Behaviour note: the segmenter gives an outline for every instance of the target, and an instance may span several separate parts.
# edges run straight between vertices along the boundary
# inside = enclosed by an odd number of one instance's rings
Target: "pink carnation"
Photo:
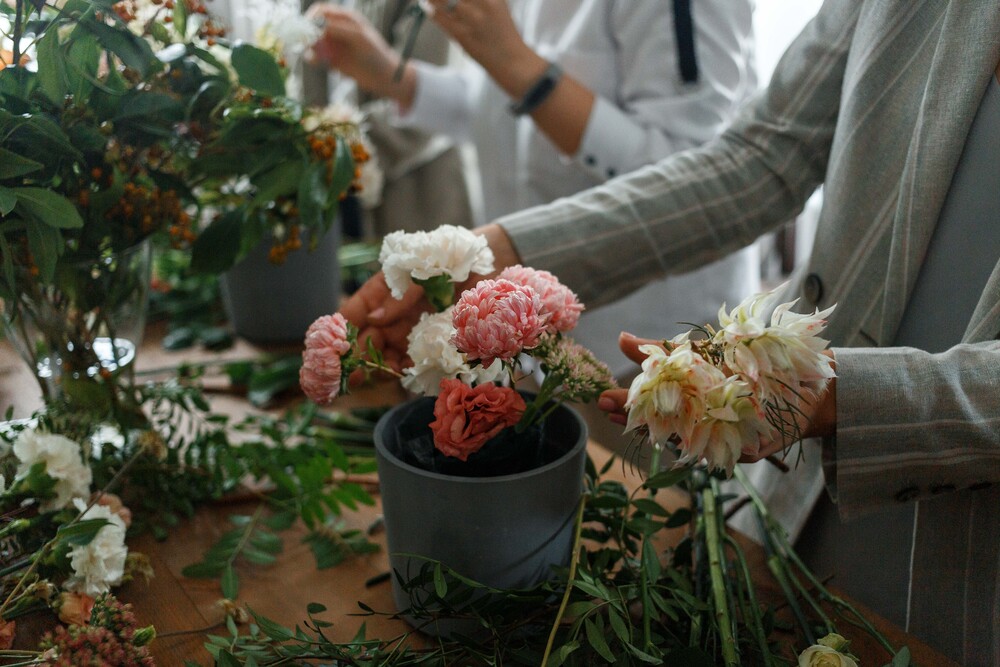
[[[453,324],[456,330],[452,340],[456,347],[471,360],[480,359],[484,366],[490,366],[497,357],[507,362],[516,357],[522,350],[534,348],[546,329],[547,317],[543,314],[541,301],[537,292],[529,286],[518,285],[508,280],[482,280],[474,288],[464,291],[453,311]]]
[[[436,448],[444,454],[464,461],[503,429],[517,424],[526,408],[525,401],[515,390],[490,383],[482,384],[473,388],[457,379],[443,379],[440,384],[440,391],[434,406],[435,420],[430,424]]]
[[[305,338],[305,350],[303,354],[303,364],[300,370],[300,385],[306,395],[315,402],[322,405],[329,404],[339,393],[341,387],[342,367],[341,358],[351,350],[351,344],[347,321],[340,313],[319,317],[308,329]]]
[[[565,333],[576,327],[584,307],[574,292],[564,285],[550,271],[538,270],[518,265],[504,269],[497,278],[504,279],[519,285],[531,286],[539,295],[542,303],[542,312],[549,316],[548,329],[550,333]]]

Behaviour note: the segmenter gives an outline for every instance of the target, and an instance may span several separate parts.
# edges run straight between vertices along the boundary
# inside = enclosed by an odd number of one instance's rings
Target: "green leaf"
[[[15,191],[11,189],[0,186],[0,214],[5,216],[11,212],[16,205],[17,199]],[[3,159],[3,155],[0,153],[0,159]]]
[[[39,170],[43,168],[43,164],[34,160],[27,158],[6,149],[0,148],[0,179],[13,178],[25,175]]]
[[[55,228],[66,229],[81,228],[84,224],[79,212],[71,202],[63,196],[42,188],[28,187],[12,189],[18,201],[18,206],[40,221]]]
[[[231,600],[236,600],[239,590],[239,581],[238,576],[232,564],[228,564],[222,571],[221,582],[221,587],[223,596]]]
[[[61,543],[77,546],[83,546],[89,544],[103,527],[110,524],[109,520],[103,519],[85,519],[72,524],[65,524],[57,530],[56,539]]]
[[[239,43],[231,51],[231,63],[237,73],[240,84],[252,89],[265,96],[283,96],[285,92],[285,81],[281,70],[273,56],[266,51],[246,43]]]
[[[443,598],[447,595],[447,584],[444,578],[440,563],[436,563],[433,572],[433,576],[435,591],[438,597]]]
[[[47,30],[38,42],[37,50],[38,60],[38,78],[42,92],[55,105],[61,108],[69,88],[66,66],[66,60],[62,55],[58,30]]]
[[[686,525],[691,522],[692,512],[687,508],[679,508],[672,513],[664,525],[668,528],[676,528]]]
[[[352,182],[354,178],[355,163],[349,146],[346,140],[342,137],[338,137],[335,158],[334,173],[329,188],[329,194],[333,201],[339,200],[340,195],[344,193]]]
[[[220,273],[230,268],[234,264],[239,253],[241,233],[244,222],[242,212],[235,210],[226,213],[212,222],[209,226],[200,233],[192,247],[191,267],[193,271],[204,273]]]
[[[327,607],[320,603],[314,602],[310,602],[307,606],[307,613],[311,615],[322,613],[327,611]]]
[[[613,663],[616,659],[609,647],[602,631],[592,617],[588,617],[585,622],[585,629],[588,642],[595,652],[596,652],[609,663]]]
[[[224,649],[219,651],[215,661],[216,667],[241,667],[240,661],[227,650]],[[182,2],[177,4],[183,4]]]
[[[912,663],[911,655],[908,647],[904,646],[895,654],[892,663],[892,667],[909,667]]]
[[[633,505],[639,510],[648,515],[655,516],[662,516],[666,517],[671,513],[662,506],[653,500],[646,498],[640,498],[633,501]]]
[[[252,179],[258,190],[253,199],[253,207],[265,207],[279,197],[293,194],[298,192],[300,182],[303,176],[304,164],[300,159],[284,162],[271,169],[256,176]]]
[[[163,121],[178,121],[182,119],[185,111],[183,106],[179,101],[168,95],[156,92],[132,91],[123,99],[122,104],[115,117],[116,122],[120,122],[132,119],[138,119],[143,120],[153,118]],[[151,127],[147,124],[143,124],[144,128]]]
[[[648,478],[643,485],[644,488],[653,489],[666,488],[677,484],[685,479],[690,475],[691,470],[688,466],[680,468],[662,471]]]
[[[89,20],[79,25],[93,33],[102,46],[119,57],[126,66],[136,70],[144,79],[153,69],[158,68],[160,64],[148,42],[132,32],[108,25],[95,20]]]
[[[26,228],[29,246],[35,262],[39,270],[39,278],[45,282],[51,282],[55,274],[57,261],[62,249],[62,236],[58,230],[47,225],[28,224]]]
[[[184,577],[208,579],[218,577],[225,566],[225,563],[211,562],[200,562],[184,567],[181,572]]]
[[[69,92],[75,96],[77,100],[84,101],[92,90],[97,79],[102,48],[94,35],[76,35],[71,39],[67,64],[66,75]]]

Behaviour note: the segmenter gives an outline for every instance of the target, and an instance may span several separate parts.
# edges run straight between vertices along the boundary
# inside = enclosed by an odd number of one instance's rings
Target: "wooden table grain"
[[[257,504],[250,500],[236,500],[202,507],[193,519],[176,527],[165,541],[159,543],[147,535],[129,540],[130,550],[148,555],[156,575],[148,582],[130,581],[116,591],[121,599],[132,604],[140,624],[154,624],[158,636],[151,648],[160,667],[182,666],[187,659],[203,665],[213,664],[204,646],[207,633],[227,634],[218,581],[186,578],[180,573],[185,566],[198,561],[206,549],[230,528],[229,515],[252,513]],[[390,638],[408,630],[404,622],[381,616],[359,618],[359,602],[378,611],[392,612],[391,584],[386,580],[370,586],[365,583],[389,570],[383,533],[371,537],[381,548],[379,552],[355,557],[330,569],[318,570],[309,548],[302,540],[306,531],[299,525],[283,533],[285,549],[274,565],[260,566],[242,563],[237,568],[241,583],[239,602],[289,628],[305,621],[307,604],[315,601],[328,607],[322,618],[334,623],[327,636],[342,642],[353,638],[364,621],[369,637]],[[0,414],[13,405],[14,417],[25,417],[40,405],[40,396],[31,374],[6,341],[0,342]],[[169,353],[158,346],[162,332],[154,327],[136,360],[138,368],[158,368],[186,361],[204,361],[243,358],[261,353],[260,349],[242,341],[224,354],[201,352]],[[925,667],[958,667],[954,663],[884,619],[864,610],[895,646],[909,645],[915,664]],[[890,661],[885,651],[865,635],[842,622],[842,632],[852,640],[852,648],[864,667],[877,667]],[[396,383],[367,388],[343,399],[339,406],[391,404],[403,397]],[[762,549],[738,536],[744,544],[752,570],[765,595],[778,600],[778,588],[770,581]],[[382,511],[376,493],[376,505],[343,516],[347,527],[366,530]],[[247,412],[249,406],[241,397],[223,393],[212,396],[213,408],[235,415]],[[637,471],[615,463],[607,474],[633,488],[641,483]],[[45,620],[34,620],[19,628],[18,643],[27,647],[29,636],[36,636]],[[598,467],[613,455],[593,441],[588,450]],[[661,548],[680,538],[683,528],[661,535]],[[681,494],[672,494],[668,503],[677,506],[687,501]]]

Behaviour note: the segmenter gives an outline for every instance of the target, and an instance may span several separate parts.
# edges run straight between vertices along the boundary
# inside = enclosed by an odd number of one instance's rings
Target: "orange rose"
[[[88,624],[91,614],[95,599],[85,594],[69,592],[62,592],[59,597],[56,606],[59,620],[68,625],[83,625]]]
[[[443,379],[440,385],[441,390],[434,405],[435,420],[430,424],[436,448],[444,454],[465,461],[469,455],[476,452],[491,438],[507,427],[516,425],[526,408],[525,400],[513,389],[499,386],[492,383],[481,384],[473,388],[456,379]]]

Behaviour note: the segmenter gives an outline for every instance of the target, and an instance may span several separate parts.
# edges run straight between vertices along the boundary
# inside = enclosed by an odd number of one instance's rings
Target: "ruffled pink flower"
[[[576,327],[584,307],[574,292],[560,282],[554,275],[547,271],[534,269],[518,265],[504,269],[499,275],[497,279],[506,279],[516,284],[530,286],[538,293],[542,303],[542,313],[549,316],[547,329],[551,333],[565,333]]]
[[[342,373],[342,357],[350,351],[351,345],[347,321],[340,313],[319,317],[308,329],[305,338],[305,350],[303,354],[303,364],[300,370],[300,385],[307,397],[321,405],[329,404],[340,393]]]
[[[526,408],[525,400],[513,389],[488,383],[472,387],[456,379],[443,379],[440,384],[440,391],[434,406],[435,420],[430,424],[436,448],[444,454],[464,461],[503,429],[517,424]]]
[[[518,285],[508,280],[482,280],[474,288],[464,291],[453,310],[453,322],[456,332],[452,339],[455,346],[471,360],[480,359],[484,366],[490,366],[496,358],[509,362],[523,351],[536,346],[547,325],[547,317],[543,314],[541,301],[537,292],[529,286]]]

